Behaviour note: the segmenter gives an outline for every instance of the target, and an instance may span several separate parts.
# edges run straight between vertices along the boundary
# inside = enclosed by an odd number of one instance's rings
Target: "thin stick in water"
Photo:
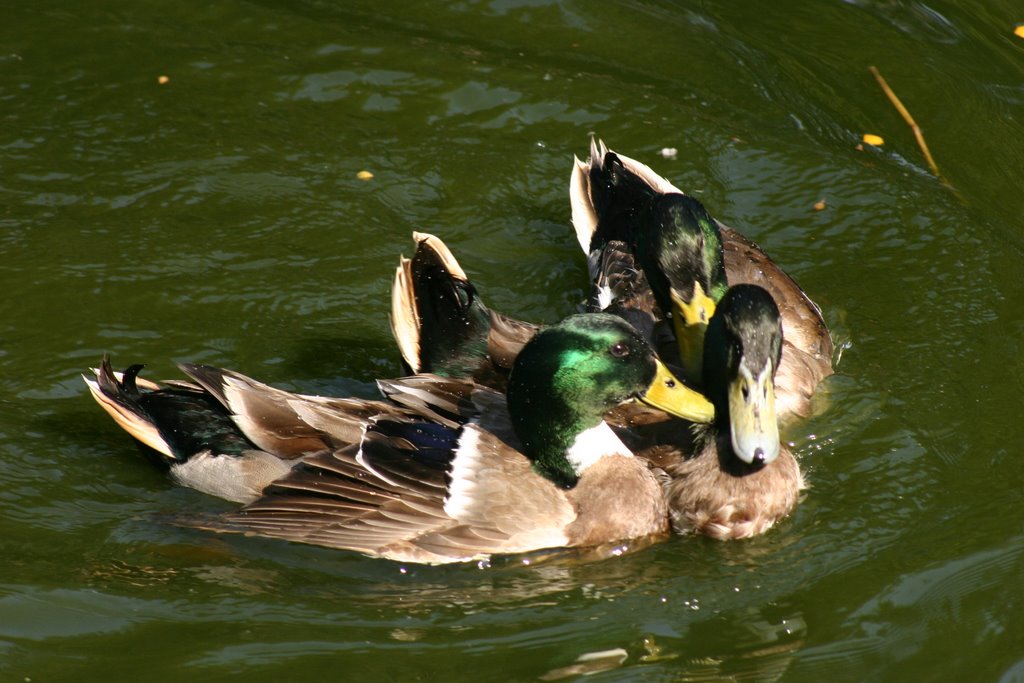
[[[943,178],[928,148],[921,130],[909,112],[891,88],[875,66],[870,66],[869,69],[890,101],[911,128],[929,166],[933,174],[937,177]]]

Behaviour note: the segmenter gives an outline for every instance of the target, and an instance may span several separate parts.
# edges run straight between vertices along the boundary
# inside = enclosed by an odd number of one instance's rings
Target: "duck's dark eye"
[[[620,342],[615,344],[610,347],[609,351],[611,355],[617,358],[623,358],[629,355],[629,347],[625,344]]]

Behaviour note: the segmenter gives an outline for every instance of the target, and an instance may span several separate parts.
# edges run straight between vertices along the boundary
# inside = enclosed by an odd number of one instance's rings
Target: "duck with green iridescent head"
[[[612,291],[603,289],[600,282],[609,277],[606,259],[609,251],[617,255],[624,250],[631,251],[635,262],[634,268],[643,273],[656,303],[655,307],[641,306],[640,311],[648,311],[654,325],[665,320],[664,312],[671,311],[671,333],[675,337],[679,362],[684,378],[694,386],[703,386],[702,372],[704,333],[715,308],[728,289],[722,258],[722,244],[717,225],[699,201],[678,193],[652,196],[649,200],[637,204],[637,211],[628,214],[629,229],[611,230],[608,235],[595,234],[589,262],[600,267],[591,267],[591,278],[597,285],[599,301],[621,301]],[[610,235],[631,234],[630,241],[604,239]],[[598,226],[604,226],[611,221],[604,220]]]
[[[781,363],[778,370],[779,414],[805,416],[811,412],[810,401],[820,381],[832,373],[833,344],[820,310],[790,277],[752,241],[711,217],[701,203],[685,194],[646,165],[608,149],[603,142],[592,140],[589,160],[575,159],[570,181],[570,195],[573,223],[580,246],[588,256],[592,279],[596,277],[595,266],[609,243],[622,242],[634,250],[638,266],[643,269],[663,314],[671,310],[684,377],[701,387],[701,349],[707,322],[730,284],[747,283],[764,287],[778,304],[786,336]]]
[[[710,318],[701,360],[706,392],[715,407],[714,423],[702,428],[635,405],[616,408],[606,418],[629,448],[663,474],[661,478],[674,527],[679,533],[697,533],[722,539],[741,538],[762,533],[791,511],[804,484],[797,461],[779,440],[775,380],[784,339],[777,306],[764,289],[753,285],[738,285],[728,290]],[[402,260],[396,275],[392,324],[404,358],[413,364],[428,356],[440,371],[459,373],[469,370],[484,381],[503,383],[503,358],[515,358],[519,348],[508,329],[529,338],[538,329],[509,319],[487,308],[476,290],[443,242],[434,236],[416,233],[417,248],[412,258]],[[602,255],[598,289],[605,288],[609,309],[624,315],[652,310],[656,305],[629,249],[606,249]],[[417,336],[416,331],[432,329],[440,318],[455,334]],[[438,339],[459,340],[452,348],[445,347]]]
[[[585,250],[594,291],[586,310],[608,310],[626,318],[646,335],[668,362],[679,362],[681,375],[699,389],[702,384],[702,348],[706,326],[730,282],[757,284],[765,288],[779,305],[786,337],[776,383],[780,419],[810,414],[812,397],[821,380],[831,373],[832,341],[818,308],[788,275],[751,241],[712,218],[700,202],[683,194],[648,167],[593,142],[590,161],[575,160],[570,185],[573,221],[579,243]],[[436,237],[419,232],[413,236],[418,246],[412,260],[403,260],[396,275],[392,304],[392,328],[408,368],[457,376],[468,374],[499,388],[519,347],[538,329],[536,325],[509,318],[484,306],[474,287],[447,247]]]
[[[181,366],[191,381],[156,384],[139,380],[137,366],[124,374],[113,373],[107,361],[86,381],[95,399],[117,422],[167,466],[176,482],[211,494],[247,503],[241,510],[193,525],[220,532],[236,532],[357,551],[368,555],[412,562],[445,563],[559,547],[584,547],[667,534],[670,519],[660,484],[645,461],[634,456],[602,418],[612,407],[638,400],[690,420],[711,421],[712,405],[675,379],[636,330],[614,315],[575,315],[536,334],[516,356],[505,396],[472,381],[425,375],[378,382],[386,400],[339,399],[300,395],[269,387],[237,373],[204,366]]]

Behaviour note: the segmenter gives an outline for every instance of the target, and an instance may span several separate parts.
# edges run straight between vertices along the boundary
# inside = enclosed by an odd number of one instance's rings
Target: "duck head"
[[[716,409],[715,426],[721,434],[727,428],[733,453],[744,463],[757,467],[769,464],[778,456],[780,449],[774,390],[774,377],[781,358],[783,336],[779,310],[771,296],[759,286],[743,284],[731,287],[721,301],[707,328],[704,350],[704,373],[706,390]]]
[[[573,486],[582,472],[579,465],[568,461],[566,454],[581,434],[602,424],[604,415],[611,409],[625,401],[638,400],[690,421],[710,422],[714,414],[713,406],[700,394],[688,388],[671,374],[650,346],[632,326],[614,315],[593,313],[572,316],[539,332],[520,352],[512,369],[507,390],[508,406],[513,426],[527,456],[533,460],[535,468],[545,476],[563,486]]]
[[[703,341],[707,326],[714,314],[717,301],[721,299],[728,287],[725,274],[721,236],[717,224],[698,200],[678,193],[659,194],[651,201],[637,237],[637,257],[647,276],[654,294],[663,311],[672,311],[673,323],[679,345],[682,366],[686,379],[698,385],[702,384]]]

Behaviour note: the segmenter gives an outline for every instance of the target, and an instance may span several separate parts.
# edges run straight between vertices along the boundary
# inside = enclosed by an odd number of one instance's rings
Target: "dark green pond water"
[[[867,0],[594,3],[517,0],[453,3],[444,8],[401,2],[107,2],[8,4],[0,33],[0,200],[0,675],[3,680],[531,680],[562,675],[582,654],[622,648],[624,662],[587,680],[1024,680],[1024,421],[1020,416],[1024,322],[1024,41],[1012,34],[1024,11],[1019,1]],[[175,376],[178,360],[228,366],[282,387],[326,394],[373,395],[373,379],[401,372],[386,321],[391,273],[414,228],[445,238],[493,307],[522,318],[550,322],[572,311],[587,287],[584,264],[569,225],[568,180],[573,154],[585,155],[591,131],[618,150],[646,161],[764,247],[819,301],[843,351],[824,412],[785,431],[813,484],[793,516],[762,538],[728,544],[684,537],[604,562],[496,563],[490,568],[404,566],[344,552],[191,531],[169,523],[172,514],[226,510],[226,504],[171,485],[90,400],[79,375],[109,351],[116,366],[148,361],[150,378]],[[931,175],[909,130],[867,71],[876,64],[917,119],[953,192]],[[855,149],[865,131],[885,137],[882,148]]]

